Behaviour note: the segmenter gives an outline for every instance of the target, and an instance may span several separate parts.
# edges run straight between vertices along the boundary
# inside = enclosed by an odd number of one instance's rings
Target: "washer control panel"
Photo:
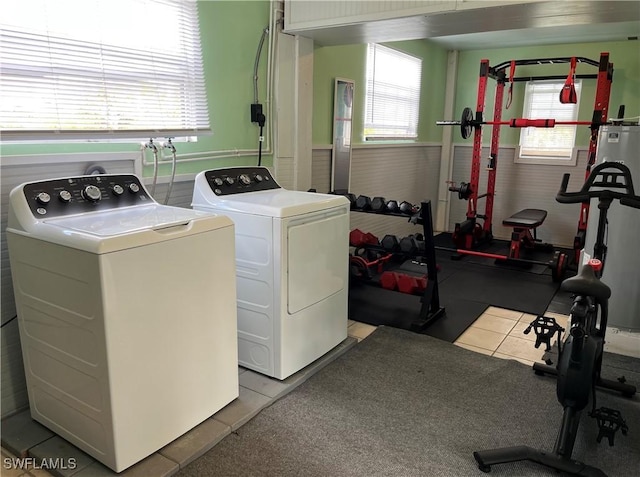
[[[48,218],[136,205],[154,202],[136,176],[129,174],[121,175],[102,175],[84,176],[35,182],[26,184],[23,188],[23,193],[31,211],[36,218]]]
[[[205,177],[211,189],[216,195],[220,196],[259,191],[281,188],[266,168],[262,167],[234,167],[229,168],[210,170],[205,172]]]

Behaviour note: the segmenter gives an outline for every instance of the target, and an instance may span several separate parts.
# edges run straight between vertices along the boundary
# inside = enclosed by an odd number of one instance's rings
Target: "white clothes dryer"
[[[238,397],[237,329],[233,223],[227,217],[156,204],[135,175],[96,175],[49,180],[22,184],[11,191],[7,236],[31,414],[33,418],[118,473],[184,434]]]
[[[196,176],[192,204],[193,209],[227,215],[234,221],[236,234],[236,265],[238,304],[238,349],[240,365],[278,379],[284,379],[327,353],[347,338],[349,201],[342,196],[286,190],[280,187],[265,167],[233,167],[201,172]]]

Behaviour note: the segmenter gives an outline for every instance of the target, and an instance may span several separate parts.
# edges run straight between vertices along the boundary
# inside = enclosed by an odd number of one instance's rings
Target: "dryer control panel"
[[[209,185],[214,193],[219,196],[267,190],[280,188],[280,187],[267,169],[263,167],[231,167],[233,168],[216,169],[205,172],[205,177]]]
[[[130,206],[156,202],[149,195],[137,176],[128,174],[120,175],[93,175],[43,181],[24,184],[23,192],[30,209],[35,217],[41,219]]]

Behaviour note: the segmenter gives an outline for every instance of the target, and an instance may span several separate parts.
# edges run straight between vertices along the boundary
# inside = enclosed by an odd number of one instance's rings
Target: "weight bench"
[[[547,215],[547,211],[539,209],[524,209],[503,220],[502,225],[513,227],[513,231],[511,235],[511,241],[509,254],[509,258],[520,258],[520,249],[521,245],[531,249],[538,241],[536,234],[536,228],[543,223]]]

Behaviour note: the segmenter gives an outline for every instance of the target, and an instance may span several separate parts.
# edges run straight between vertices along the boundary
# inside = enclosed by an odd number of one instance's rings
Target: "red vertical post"
[[[592,119],[588,158],[585,175],[585,181],[589,176],[593,165],[596,159],[597,144],[600,126],[607,122],[611,87],[613,75],[613,63],[609,63],[609,52],[601,53],[597,80],[595,101]],[[580,252],[585,246],[586,233],[590,204],[587,202],[581,204],[580,216],[578,223],[578,230],[574,242],[575,263],[579,263]]]
[[[474,136],[472,162],[470,184],[471,190],[471,194],[468,200],[467,219],[475,219],[477,215],[477,210],[478,188],[480,171],[480,167],[482,151],[482,126],[480,125],[474,129]],[[486,95],[486,89],[489,71],[489,60],[484,58],[481,62],[478,85],[478,90],[476,108],[476,120],[482,122]]]
[[[483,229],[485,237],[490,239],[493,237],[492,232],[492,220],[495,190],[496,177],[498,161],[500,131],[501,127],[500,123],[502,115],[504,92],[505,82],[504,77],[504,72],[501,72],[501,76],[497,80],[494,105],[494,121],[496,124],[492,126],[492,138],[490,150],[490,155],[488,167],[488,178]]]

